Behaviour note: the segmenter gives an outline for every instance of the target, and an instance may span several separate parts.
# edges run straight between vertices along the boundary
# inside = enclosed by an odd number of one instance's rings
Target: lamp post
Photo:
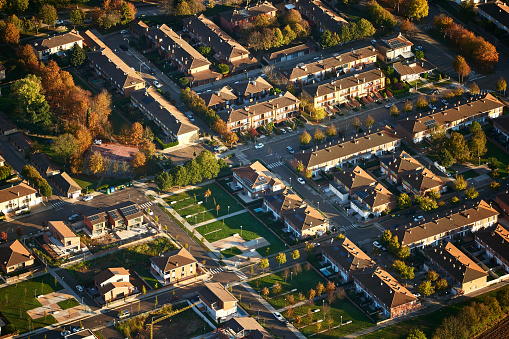
[[[317,203],[318,207],[318,211],[320,209],[319,206],[319,201]]]
[[[322,306],[323,320],[325,320],[325,312],[323,312],[324,304],[325,300],[322,300]]]
[[[242,236],[242,230],[243,226],[240,226],[241,232],[241,238]]]
[[[293,280],[293,272],[289,272],[291,273],[291,280]]]
[[[342,326],[342,316],[341,314],[341,319],[340,326]]]
[[[228,206],[228,214],[229,216],[229,212],[230,206]]]
[[[290,185],[291,187],[291,176],[289,179]]]

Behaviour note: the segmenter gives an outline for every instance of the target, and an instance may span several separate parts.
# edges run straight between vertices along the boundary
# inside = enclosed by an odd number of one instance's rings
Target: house
[[[151,264],[151,272],[157,277],[163,279],[165,284],[170,283],[170,284],[177,283],[196,276],[197,275],[198,261],[184,248],[183,248],[168,252],[163,255],[157,256],[150,258]]]
[[[252,7],[247,6],[244,8],[239,10],[237,9],[227,11],[219,14],[221,26],[228,31],[231,32],[236,29],[241,28],[254,21],[259,15],[263,15],[275,17],[276,16],[277,8],[273,6],[271,2],[265,1],[262,3],[258,3]]]
[[[468,207],[466,205],[462,207],[454,213],[452,211],[437,215],[436,217],[432,217],[430,221],[424,219],[420,222],[414,225],[410,224],[403,227],[397,227],[392,232],[393,235],[397,235],[401,246],[408,246],[411,251],[415,249],[422,249],[427,246],[436,245],[443,239],[450,240],[458,236],[463,237],[469,232],[475,232],[481,229],[489,227],[497,223],[499,213],[489,204],[482,199],[480,202],[474,203]]]
[[[494,200],[495,202],[505,215],[509,215],[509,191],[504,191],[506,192],[499,193],[495,195],[495,199]]]
[[[33,49],[35,54],[39,60],[47,59],[54,54],[61,55],[62,52],[69,50],[73,48],[75,44],[82,48],[83,46],[83,38],[76,31],[72,30],[66,33],[45,38],[35,40],[29,43]]]
[[[401,139],[393,130],[386,126],[383,129],[368,133],[360,137],[357,135],[346,141],[342,138],[336,145],[325,145],[324,149],[317,146],[313,149],[299,153],[296,152],[290,162],[295,168],[299,163],[303,163],[304,169],[312,169],[314,176],[321,170],[328,171],[334,167],[339,167],[344,168],[349,163],[355,165],[370,159],[374,156],[381,156],[389,152],[393,152],[401,145]]]
[[[6,77],[6,70],[5,66],[1,63],[0,64],[0,80],[4,80]]]
[[[138,38],[143,37],[145,37],[147,32],[149,28],[150,27],[141,20],[136,20],[129,24],[129,28],[128,29],[132,34]]]
[[[70,199],[77,199],[80,195],[82,190],[81,186],[74,181],[65,171],[61,173],[57,174],[50,177],[50,181],[57,187],[60,192]]]
[[[414,55],[411,50],[413,43],[410,41],[399,32],[397,34],[382,38],[376,41],[373,45],[378,52],[378,58],[384,62],[388,63],[396,61],[400,59],[411,59]]]
[[[270,94],[270,90],[273,88],[261,75],[255,79],[244,81],[237,82],[230,85],[233,92],[237,97],[237,103],[242,104],[252,103],[252,102],[260,99]]]
[[[131,93],[131,99],[133,106],[142,111],[149,120],[153,120],[171,140],[176,141],[180,144],[188,144],[199,140],[199,128],[195,125],[178,109],[165,98],[153,87],[147,87],[149,88],[137,91]]]
[[[98,337],[89,329],[85,329],[68,335],[67,335],[63,338],[67,339],[98,339]]]
[[[379,267],[370,267],[352,274],[356,292],[363,294],[374,303],[375,308],[381,308],[381,315],[389,318],[394,318],[405,315],[420,309],[421,305],[415,296],[386,271]]]
[[[37,190],[33,188],[24,182],[18,184],[18,185],[6,188],[0,190],[0,211],[4,214],[6,214],[13,211],[24,210],[28,209],[33,206],[40,204],[42,201],[42,197],[37,194]]]
[[[290,233],[296,239],[302,239],[317,235],[320,236],[326,233],[329,229],[329,220],[321,214],[317,209],[307,205],[302,207],[289,210],[282,212],[284,224],[284,231]]]
[[[7,117],[5,117],[4,113],[0,111],[0,133],[6,136],[17,132],[17,126],[12,123]]]
[[[205,312],[211,316],[216,321],[228,317],[237,313],[237,304],[238,300],[219,282],[214,282],[210,283],[205,283],[203,287],[199,291],[199,300],[202,302]]]
[[[26,155],[32,148],[33,144],[33,140],[24,133],[18,133],[10,136],[9,135],[9,139],[12,145],[15,146],[18,151]]]
[[[109,231],[109,222],[108,215],[104,212],[100,212],[92,215],[84,215],[84,222],[85,226],[88,230],[92,238],[98,236],[102,235]]]
[[[423,196],[433,191],[435,192],[444,193],[447,191],[447,187],[443,181],[436,175],[433,172],[426,168],[422,168],[413,172],[403,175],[402,180],[402,186],[406,192],[414,194],[414,196]]]
[[[99,51],[104,48],[107,48],[106,44],[101,40],[92,32],[89,30],[85,30],[87,31],[82,31],[81,30],[80,35],[83,39],[83,44],[89,48],[93,51]]]
[[[257,199],[268,193],[278,191],[285,187],[283,183],[278,179],[276,175],[271,172],[258,161],[254,162],[254,163],[244,166],[232,169],[233,175],[233,183],[238,187],[242,188],[245,195],[252,199]]]
[[[60,169],[59,168],[45,153],[39,152],[40,153],[32,154],[30,158],[35,168],[42,174],[47,177],[49,177],[60,173]]]
[[[500,265],[509,274],[509,230],[500,224],[497,225],[474,233],[474,236],[477,247],[484,250],[487,256],[495,261],[497,265]]]
[[[371,216],[378,217],[380,216],[382,212],[388,212],[396,208],[397,204],[397,197],[380,183],[375,185],[362,187],[352,192],[350,201],[351,213],[357,212],[362,218],[366,219]]]
[[[137,204],[130,201],[127,201],[114,206],[110,206],[105,210],[96,212],[90,215],[84,215],[84,222],[87,232],[92,238],[98,236],[104,235],[106,233],[127,230],[139,227],[143,224],[143,212]]]
[[[251,128],[255,128],[272,122],[275,124],[283,121],[291,117],[299,111],[299,106],[300,100],[296,98],[291,92],[286,92],[277,96],[271,96],[248,104],[233,108],[228,108],[225,110],[217,112],[217,115],[226,123],[228,128],[233,132],[243,131]]]
[[[79,236],[76,235],[73,230],[66,225],[61,221],[48,221],[48,230],[44,232],[43,237],[46,243],[60,256],[76,253],[81,250],[81,244]],[[86,248],[84,246],[84,251]]]
[[[255,318],[251,317],[244,317],[240,318],[232,318],[225,322],[224,326],[218,328],[219,338],[222,339],[266,339],[273,338],[264,327],[263,327],[257,322]]]
[[[274,64],[295,59],[311,53],[315,52],[317,48],[316,44],[312,42],[306,42],[306,43],[290,47],[268,54],[264,54],[263,59],[267,64]]]
[[[495,129],[496,133],[501,134],[501,137],[507,142],[509,142],[509,117],[505,116],[502,116],[492,120],[494,131]]]
[[[324,266],[329,267],[335,272],[340,274],[342,281],[346,283],[352,280],[352,274],[358,271],[375,265],[375,262],[356,245],[352,241],[345,237],[343,239],[332,241],[328,244],[324,244],[320,246],[322,258],[325,263]]]
[[[105,302],[109,302],[114,300],[123,298],[135,292],[135,288],[130,281],[130,275],[129,271],[122,267],[118,267],[114,268],[108,268],[102,271],[94,277],[94,283],[95,287],[99,292],[104,301]]]
[[[350,75],[346,75],[340,78],[331,80],[327,79],[317,83],[308,85],[302,88],[302,95],[310,99],[313,103],[313,107],[317,108],[336,105],[353,99],[371,95],[385,88],[385,76],[381,70],[377,69],[373,69]]]
[[[205,101],[206,106],[215,110],[221,110],[230,108],[230,106],[237,102],[238,97],[234,94],[232,88],[229,86],[225,86],[217,91],[213,92],[212,91],[199,93],[198,96]]]
[[[300,63],[293,67],[289,68],[283,68],[279,71],[279,75],[283,80],[291,82],[297,87],[301,87],[315,82],[324,80],[328,76],[338,77],[343,74],[363,69],[374,64],[377,60],[377,52],[375,48],[371,46],[367,46],[359,49],[349,51],[342,53],[338,53],[331,57],[307,63]]]
[[[0,244],[0,267],[4,273],[9,274],[18,270],[34,265],[35,259],[31,252],[18,240],[14,240],[16,241],[6,242]]]
[[[0,167],[6,166],[5,165],[5,160],[0,153]]]
[[[421,60],[408,61],[403,63],[399,61],[393,64],[392,66],[398,75],[400,81],[413,81],[430,74],[437,68],[435,66],[425,59],[419,59]]]
[[[385,157],[380,160],[380,169],[383,174],[386,175],[389,180],[397,184],[401,184],[403,176],[407,174],[424,168],[424,166],[414,158],[405,151],[402,151],[397,154]]]
[[[271,193],[265,194],[263,197],[263,205],[262,207],[265,212],[272,212],[274,217],[277,219],[283,218],[283,213],[289,210],[299,209],[308,205],[291,189],[286,187],[281,190]]]
[[[435,128],[439,126],[443,128],[447,131],[456,131],[460,129],[467,129],[475,120],[481,124],[485,123],[489,119],[493,119],[502,115],[504,104],[491,94],[488,93],[474,96],[474,98],[465,100],[450,104],[437,110],[432,110],[427,113],[419,113],[419,115],[411,118],[409,117],[398,120],[396,130],[400,136],[409,142],[418,143],[422,142],[425,138],[429,138]]]
[[[483,3],[479,0],[474,0],[474,3],[480,3],[477,7],[477,14],[482,18],[492,22],[496,25],[496,27],[509,33],[509,9],[508,5],[501,1],[489,2]],[[456,2],[461,3],[463,0],[456,0]]]
[[[291,2],[299,12],[303,15],[317,27],[320,32],[329,31],[332,33],[340,31],[342,25],[348,25],[348,21],[341,16],[334,10],[320,0],[293,0]]]
[[[466,294],[486,286],[488,274],[465,254],[450,242],[445,242],[436,247],[427,249],[423,251],[423,255],[429,261],[424,264],[425,271],[435,270],[440,275],[445,277],[448,282],[451,286],[452,295],[461,294]]]
[[[377,180],[359,166],[357,166],[351,170],[347,169],[342,171],[333,173],[333,180],[329,183],[329,187],[330,191],[334,193],[340,200],[340,204],[347,203],[350,196],[353,192],[364,187],[377,185]]]
[[[111,50],[107,46],[97,51],[87,53],[88,60],[97,73],[112,84],[117,90],[121,94],[125,97],[129,97],[131,92],[145,88],[145,82],[137,73],[134,69],[130,67]]]

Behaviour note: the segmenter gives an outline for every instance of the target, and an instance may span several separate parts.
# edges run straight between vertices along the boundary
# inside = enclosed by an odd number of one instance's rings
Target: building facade
[[[286,187],[277,177],[258,161],[257,161],[249,165],[232,169],[233,175],[233,181],[235,185],[243,189],[244,192],[249,198],[254,199],[262,198],[265,194],[278,191]]]
[[[42,197],[38,194],[36,190],[23,182],[18,185],[0,190],[0,211],[4,214],[17,211],[24,210],[29,210],[30,207],[40,204],[42,201]]]
[[[166,253],[166,254],[150,258],[151,264],[151,270],[154,275],[161,278],[165,284],[171,284],[182,281],[194,277],[197,273],[198,264],[196,259],[184,248],[183,248]]]
[[[496,226],[483,230],[474,233],[475,241],[478,248],[482,248],[490,259],[492,259],[508,273],[509,273],[509,230],[498,223]]]
[[[203,287],[199,291],[199,300],[203,303],[204,311],[217,321],[236,314],[237,312],[237,305],[238,299],[231,294],[222,284],[218,282],[212,283],[205,283]]]

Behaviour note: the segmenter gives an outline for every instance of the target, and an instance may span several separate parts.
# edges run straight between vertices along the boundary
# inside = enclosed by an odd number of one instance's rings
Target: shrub
[[[180,143],[177,141],[171,142],[167,144],[165,144],[157,137],[155,137],[155,142],[163,149],[165,149],[176,146]]]

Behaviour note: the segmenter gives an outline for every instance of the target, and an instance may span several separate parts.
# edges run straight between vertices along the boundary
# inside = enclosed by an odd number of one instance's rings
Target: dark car
[[[174,296],[168,298],[168,302],[172,302],[177,300],[179,299],[178,296],[174,295]]]
[[[124,51],[128,51],[128,46],[124,45],[119,45],[119,48]]]
[[[306,150],[310,148],[310,146],[308,145],[302,145],[298,146],[303,150]]]
[[[150,69],[149,72],[152,76],[153,75],[155,74],[154,70]]]

